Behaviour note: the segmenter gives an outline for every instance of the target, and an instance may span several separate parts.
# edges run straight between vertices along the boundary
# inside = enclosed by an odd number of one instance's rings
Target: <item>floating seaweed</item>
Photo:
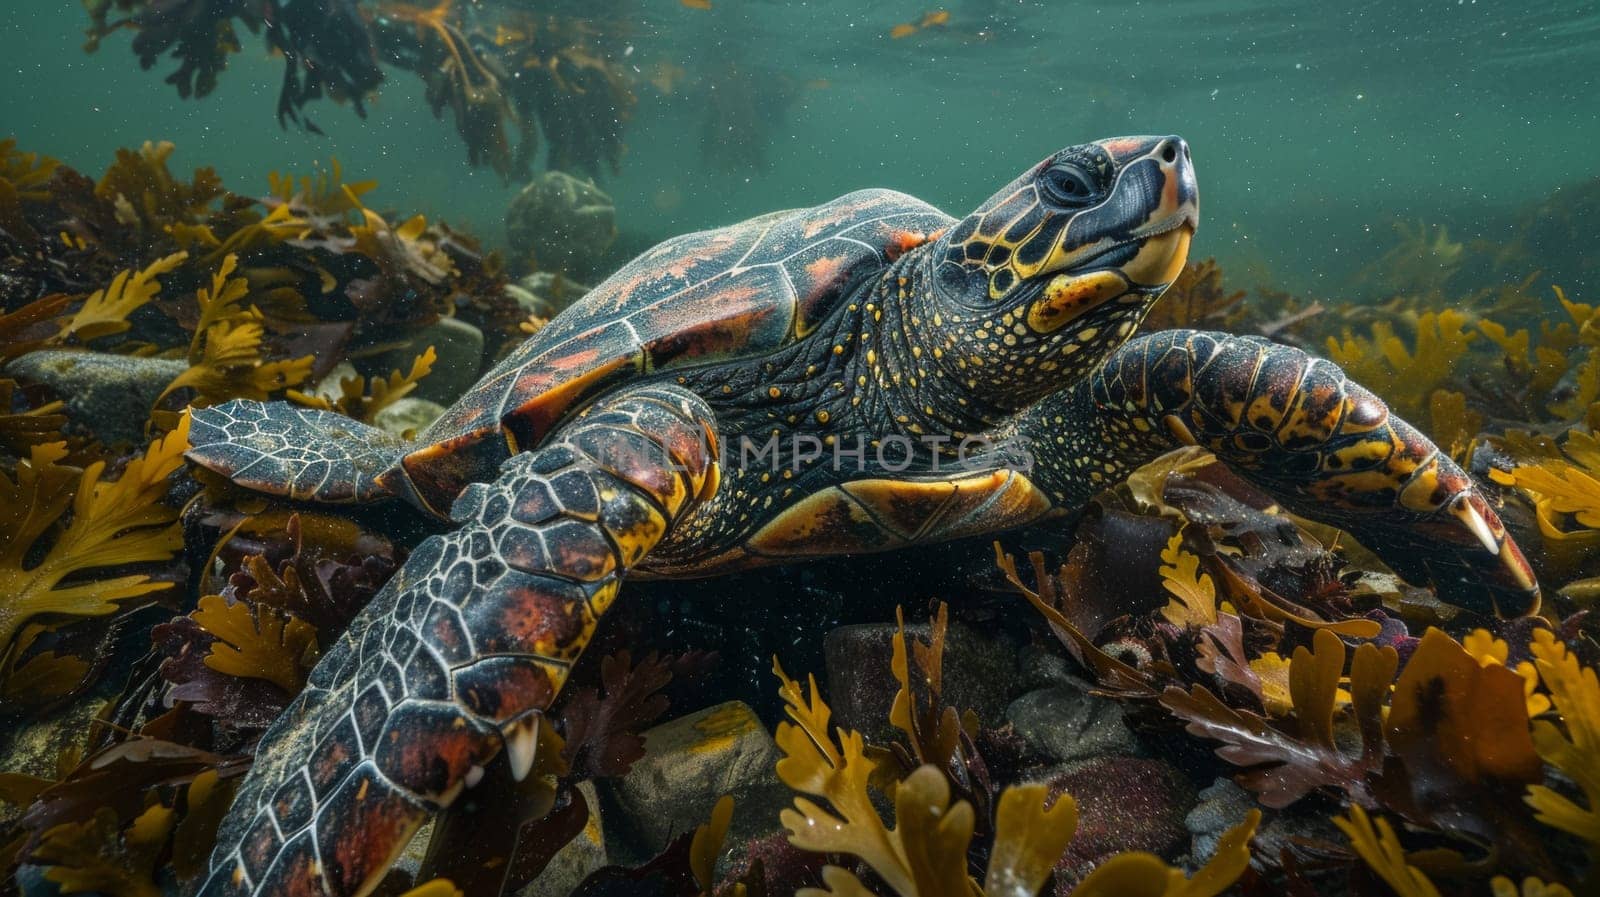
[[[150,69],[169,53],[179,64],[164,80],[183,98],[203,98],[213,91],[230,55],[242,49],[234,20],[253,33],[265,32],[268,48],[283,57],[284,73],[277,106],[278,120],[297,122],[316,132],[316,126],[303,118],[303,108],[312,100],[325,96],[350,103],[364,117],[364,101],[382,82],[376,50],[357,0],[328,0],[312,3],[276,0],[255,4],[242,4],[220,0],[89,0],[85,4],[91,19],[85,51],[94,52],[105,38],[124,28],[136,32],[131,45],[142,69]]]
[[[242,49],[238,28],[264,34],[268,49],[282,58],[285,66],[276,108],[279,125],[293,124],[322,133],[305,112],[313,101],[326,97],[350,105],[360,117],[386,77],[380,62],[414,72],[424,81],[426,101],[437,118],[447,112],[465,144],[470,165],[488,164],[504,178],[527,178],[539,146],[536,127],[543,129],[551,168],[597,172],[601,167],[619,168],[622,152],[622,127],[635,100],[621,69],[598,48],[593,27],[575,19],[509,9],[489,22],[489,14],[474,5],[441,0],[430,5],[386,0],[367,8],[354,0],[271,0],[253,5],[221,0],[89,0],[88,52],[119,30],[133,31],[132,48],[142,68],[151,69],[167,54],[179,63],[166,79],[182,98],[203,98],[213,91],[231,56]],[[214,174],[193,189],[218,186]],[[182,192],[162,195],[165,202],[182,200]]]

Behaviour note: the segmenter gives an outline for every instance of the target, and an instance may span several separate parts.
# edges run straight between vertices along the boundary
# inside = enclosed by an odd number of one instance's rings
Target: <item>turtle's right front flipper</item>
[[[337,413],[295,406],[281,401],[266,402],[238,399],[210,407],[191,410],[190,448],[185,455],[191,461],[252,490],[297,500],[336,503],[366,501],[400,494],[396,484],[390,481],[406,444],[386,432]]]
[[[519,780],[532,767],[537,720],[554,699],[626,573],[717,486],[716,445],[710,411],[700,399],[673,386],[634,389],[595,405],[536,450],[510,459],[494,483],[470,485],[451,510],[457,530],[425,540],[316,666],[306,689],[262,738],[254,766],[223,823],[200,897],[306,895],[349,897],[369,892],[427,815],[451,803],[503,746]]]

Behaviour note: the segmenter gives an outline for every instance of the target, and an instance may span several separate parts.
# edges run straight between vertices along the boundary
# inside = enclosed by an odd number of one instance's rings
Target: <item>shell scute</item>
[[[671,370],[758,358],[803,338],[838,306],[846,290],[887,264],[915,240],[907,235],[931,234],[951,223],[950,217],[915,198],[887,190],[865,190],[813,208],[770,214],[725,228],[685,235],[666,242],[629,263],[560,315],[497,366],[447,414],[421,435],[423,445],[449,442],[463,435],[510,423],[521,447],[532,448],[559,422],[591,398],[625,380]]]

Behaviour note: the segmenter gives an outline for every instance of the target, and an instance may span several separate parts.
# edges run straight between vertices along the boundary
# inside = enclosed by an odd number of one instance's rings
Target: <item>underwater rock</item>
[[[98,713],[117,693],[117,687],[102,682],[92,693],[72,701],[41,716],[31,716],[21,720],[12,717],[0,729],[0,774],[18,774],[54,779],[60,775],[59,758],[67,751],[82,750]],[[12,821],[24,809],[7,801],[0,800],[0,824]]]
[[[790,843],[788,830],[781,827],[775,831],[742,844],[736,844],[719,859],[715,878],[725,886],[732,882],[743,882],[750,876],[756,864],[760,863],[761,879],[767,887],[766,893],[775,895],[785,893],[783,888],[797,882],[815,882],[820,880],[820,870],[826,860],[823,855],[802,850]]]
[[[1221,835],[1248,811],[1257,807],[1257,801],[1252,794],[1228,778],[1219,778],[1198,793],[1199,802],[1186,817],[1185,825],[1191,836],[1191,856],[1196,863],[1203,863],[1215,854]],[[1272,825],[1273,817],[1264,818],[1262,829]],[[1268,852],[1269,857],[1276,852]],[[1259,828],[1257,838],[1261,837]]]
[[[408,438],[408,432],[413,434],[420,431],[440,416],[445,410],[444,406],[436,402],[414,397],[403,397],[380,410],[375,416],[374,423],[383,430],[401,438]]]
[[[892,741],[889,711],[899,687],[891,672],[892,640],[898,628],[892,623],[848,625],[831,630],[824,640],[825,663],[830,700],[836,725],[860,731],[873,741]],[[951,622],[946,636],[943,669],[943,704],[963,710],[972,709],[982,723],[994,725],[1002,718],[1017,682],[1014,647],[957,622]],[[906,625],[906,637],[926,642],[931,638],[928,624]],[[922,695],[920,677],[913,677],[913,685]]]
[[[537,878],[518,893],[518,897],[538,897],[570,894],[590,874],[609,863],[601,804],[594,783],[585,780],[575,786],[582,794],[589,808],[588,821],[582,831],[555,854]]]
[[[185,361],[77,351],[43,350],[23,355],[6,365],[6,374],[48,387],[66,403],[65,411],[72,422],[89,430],[106,443],[141,443],[144,439],[144,424],[152,407],[165,388],[189,368]]]
[[[778,812],[789,804],[790,792],[776,777],[775,766],[780,753],[767,729],[749,706],[737,701],[720,704],[661,724],[644,732],[645,754],[621,780],[600,782],[603,795],[616,810],[607,814],[612,862],[640,863],[656,855],[671,839],[702,824],[722,795],[732,795],[736,807],[726,843],[738,844],[778,828]]]
[[[1185,825],[1191,836],[1190,855],[1195,866],[1207,862],[1214,856],[1221,835],[1241,820],[1248,811],[1259,808],[1255,796],[1228,778],[1219,778],[1198,793],[1199,802],[1186,816]],[[1343,836],[1327,814],[1314,809],[1298,810],[1293,806],[1282,810],[1263,810],[1263,818],[1254,839],[1254,855],[1274,862],[1283,849],[1291,846],[1291,838],[1309,838],[1328,843],[1340,843]]]
[[[506,216],[507,238],[514,260],[541,271],[558,272],[580,280],[593,280],[598,263],[617,236],[615,208],[612,199],[591,182],[551,169],[542,173],[520,191],[508,207]]]
[[[1027,692],[1059,685],[1088,686],[1087,682],[1075,673],[1083,668],[1057,650],[1027,644],[1019,654],[1017,681],[1021,690]]]
[[[1078,830],[1056,866],[1059,895],[1064,894],[1093,869],[1116,853],[1133,850],[1151,851],[1169,861],[1187,851],[1190,835],[1184,821],[1196,801],[1195,789],[1184,774],[1164,760],[1130,757],[1103,757],[1090,761],[1067,765],[1037,779],[1050,786],[1052,797],[1066,792],[1077,801],[1079,812]]]
[[[543,318],[547,319],[554,316],[557,311],[549,301],[517,284],[507,284],[504,290],[506,295],[515,301],[521,310],[526,316]]]
[[[481,329],[469,323],[453,317],[442,317],[433,323],[414,332],[407,345],[387,353],[380,360],[377,371],[409,370],[414,359],[431,345],[438,355],[430,373],[419,382],[411,398],[425,399],[445,405],[451,404],[477,382],[481,372],[485,341]]]
[[[553,316],[571,305],[590,291],[592,287],[575,281],[556,272],[538,271],[523,277],[517,284],[507,285],[507,291],[519,304],[525,312],[547,318]]]
[[[1006,718],[1033,751],[1057,763],[1087,760],[1098,757],[1140,754],[1136,738],[1124,723],[1122,705],[1113,699],[1094,696],[1088,692],[1086,684],[1063,684],[1033,691],[1015,700],[1006,710]]]
[[[342,397],[343,391],[340,382],[358,377],[359,373],[353,364],[348,361],[340,361],[321,379],[309,388],[306,393],[335,403]]]

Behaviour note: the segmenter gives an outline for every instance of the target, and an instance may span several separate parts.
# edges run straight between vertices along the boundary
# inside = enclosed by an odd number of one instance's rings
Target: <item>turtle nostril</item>
[[[1177,147],[1174,142],[1169,140],[1163,145],[1161,156],[1164,162],[1171,164],[1176,162],[1178,155]]]

